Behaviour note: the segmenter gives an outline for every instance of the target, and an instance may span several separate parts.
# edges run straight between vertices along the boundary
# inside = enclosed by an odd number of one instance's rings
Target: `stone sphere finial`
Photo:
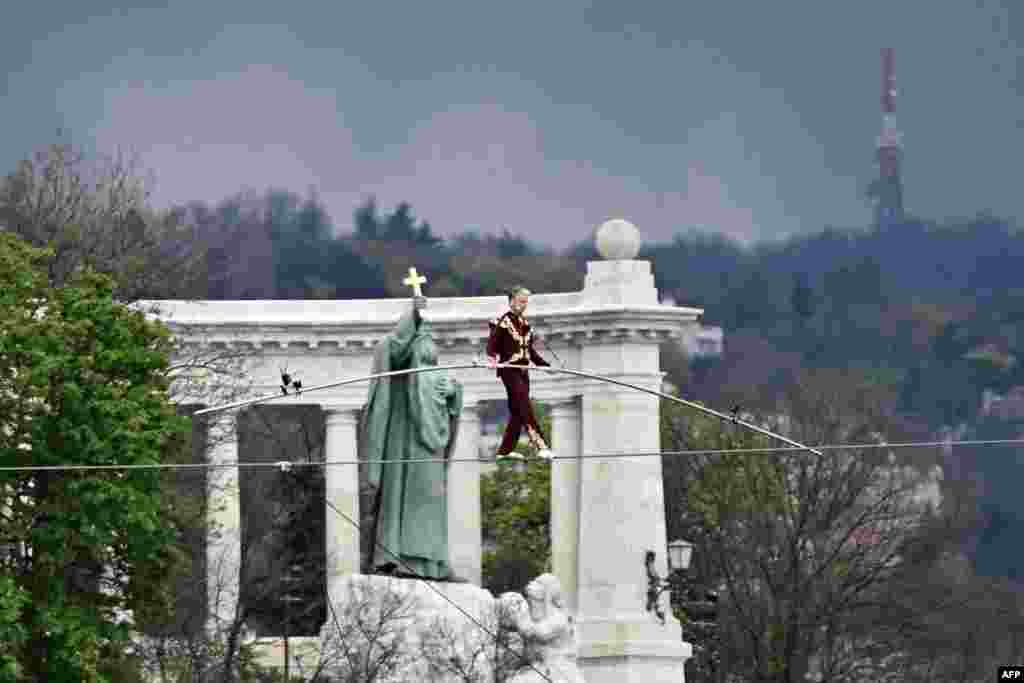
[[[640,235],[638,229],[629,221],[622,219],[610,219],[597,228],[595,235],[596,247],[601,256],[607,260],[630,260],[635,259],[639,252],[640,244]]]

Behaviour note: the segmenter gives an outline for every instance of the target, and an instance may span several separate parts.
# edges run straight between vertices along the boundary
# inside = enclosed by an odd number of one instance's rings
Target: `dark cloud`
[[[862,225],[871,215],[861,196],[873,173],[873,143],[878,130],[879,46],[897,47],[898,120],[905,133],[908,208],[927,216],[963,215],[986,209],[1016,218],[1024,211],[1015,171],[1020,145],[1018,76],[1020,13],[1000,3],[883,2],[754,3],[725,0],[699,6],[677,3],[380,3],[317,9],[267,2],[176,3],[173,9],[112,10],[110,3],[76,3],[60,22],[48,10],[24,8],[25,21],[0,29],[0,58],[10,69],[0,102],[7,124],[0,132],[0,160],[8,169],[34,145],[47,142],[58,124],[104,148],[124,144],[137,150],[158,178],[156,201],[217,200],[246,187],[317,188],[339,227],[347,230],[353,208],[371,193],[386,207],[405,200],[441,233],[507,228],[557,247],[582,238],[607,217],[626,216],[653,240],[695,226],[749,240],[819,229],[825,224]]]

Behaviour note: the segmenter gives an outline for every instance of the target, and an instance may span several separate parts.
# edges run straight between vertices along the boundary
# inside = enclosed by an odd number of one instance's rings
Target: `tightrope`
[[[587,372],[550,366],[544,367],[498,363],[491,365],[478,360],[471,363],[428,366],[383,372],[338,381],[302,389],[302,394],[380,378],[448,370],[485,368],[489,369],[506,368],[568,374],[622,386],[663,398],[762,434],[802,450],[807,450],[822,456],[821,452],[781,435],[733,416],[724,414],[697,403],[655,390],[619,380]],[[286,398],[290,396],[277,393],[196,411],[193,415],[199,416]]]

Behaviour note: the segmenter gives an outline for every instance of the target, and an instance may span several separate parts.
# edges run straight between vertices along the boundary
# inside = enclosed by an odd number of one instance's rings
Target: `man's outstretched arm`
[[[534,342],[532,337],[531,337],[528,344],[528,351],[530,360],[534,365],[542,367],[549,367],[550,363],[543,358],[536,350],[534,347]]]

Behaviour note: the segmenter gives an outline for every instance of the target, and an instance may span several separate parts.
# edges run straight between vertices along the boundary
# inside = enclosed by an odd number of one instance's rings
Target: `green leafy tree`
[[[521,591],[530,580],[547,571],[550,555],[550,495],[551,463],[535,457],[537,451],[531,446],[516,449],[528,459],[524,461],[499,461],[496,471],[481,477],[481,501],[483,517],[483,536],[493,548],[484,550],[482,561],[483,586],[496,595],[508,591]],[[544,432],[550,434],[550,417],[536,403],[534,409]]]
[[[21,674],[23,668],[16,654],[19,648],[23,647],[27,637],[26,628],[19,622],[19,616],[29,599],[28,593],[20,588],[12,576],[5,572],[0,577],[0,641],[6,644],[5,650],[0,653],[0,681],[16,681],[22,678]]]
[[[106,465],[157,464],[168,441],[187,427],[168,399],[166,373],[170,340],[167,329],[114,300],[114,283],[106,276],[80,269],[59,289],[48,284],[48,271],[53,250],[37,250],[9,232],[0,232],[0,464],[5,466]],[[119,656],[129,637],[128,613],[169,600],[162,578],[171,562],[173,531],[162,517],[160,472],[150,469],[107,471],[0,471],[3,547],[8,550],[0,565],[0,633],[7,634],[2,671],[38,681],[102,681],[101,660]]]

